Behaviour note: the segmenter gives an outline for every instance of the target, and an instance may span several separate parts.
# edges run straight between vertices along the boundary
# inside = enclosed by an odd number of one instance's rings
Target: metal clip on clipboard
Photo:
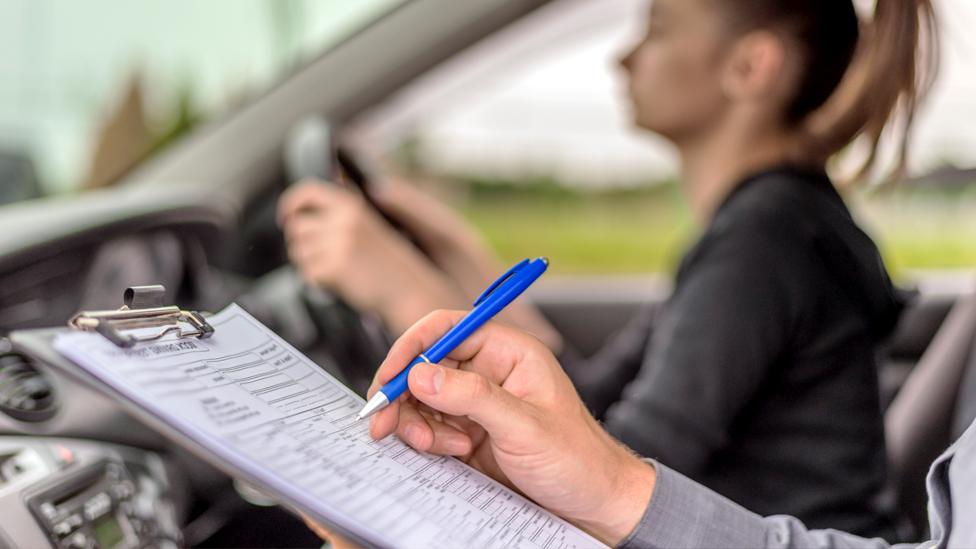
[[[140,343],[158,340],[168,334],[176,332],[180,338],[189,338],[206,339],[214,333],[214,329],[199,312],[182,310],[176,306],[164,306],[165,289],[161,284],[150,286],[135,286],[126,289],[123,296],[124,305],[119,310],[91,311],[82,311],[73,316],[68,323],[71,328],[83,331],[91,331],[99,333],[119,347],[128,348]],[[160,327],[158,332],[147,335],[137,335],[122,333],[131,330]]]

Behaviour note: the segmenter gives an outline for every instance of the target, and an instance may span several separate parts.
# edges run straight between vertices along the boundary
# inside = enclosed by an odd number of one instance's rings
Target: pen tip
[[[371,416],[384,407],[389,404],[389,401],[383,392],[377,392],[367,403],[358,414],[358,419],[364,419]]]

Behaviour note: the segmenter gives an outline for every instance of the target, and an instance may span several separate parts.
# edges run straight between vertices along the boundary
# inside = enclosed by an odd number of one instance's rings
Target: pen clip
[[[500,277],[485,290],[475,301],[473,305],[475,308],[483,302],[502,284],[517,273],[520,270],[530,262],[530,259],[525,259],[511,268]]]

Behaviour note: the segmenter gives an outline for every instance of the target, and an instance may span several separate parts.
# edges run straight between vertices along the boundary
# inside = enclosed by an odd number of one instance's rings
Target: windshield
[[[0,7],[0,203],[110,184],[194,125],[223,112],[269,88],[292,69],[369,24],[406,0],[142,0],[136,3],[129,0],[5,0]]]

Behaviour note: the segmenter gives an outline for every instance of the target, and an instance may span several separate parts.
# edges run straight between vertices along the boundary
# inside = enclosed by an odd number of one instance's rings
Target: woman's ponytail
[[[804,123],[807,150],[813,150],[820,160],[826,160],[856,141],[864,148],[851,151],[859,155],[853,181],[863,181],[875,175],[881,148],[890,140],[895,146],[895,164],[888,177],[895,178],[902,176],[906,166],[911,131],[918,105],[930,89],[937,71],[938,41],[936,16],[931,0],[877,0],[872,21],[862,23],[861,37],[853,60],[839,87],[824,105],[809,115]]]

